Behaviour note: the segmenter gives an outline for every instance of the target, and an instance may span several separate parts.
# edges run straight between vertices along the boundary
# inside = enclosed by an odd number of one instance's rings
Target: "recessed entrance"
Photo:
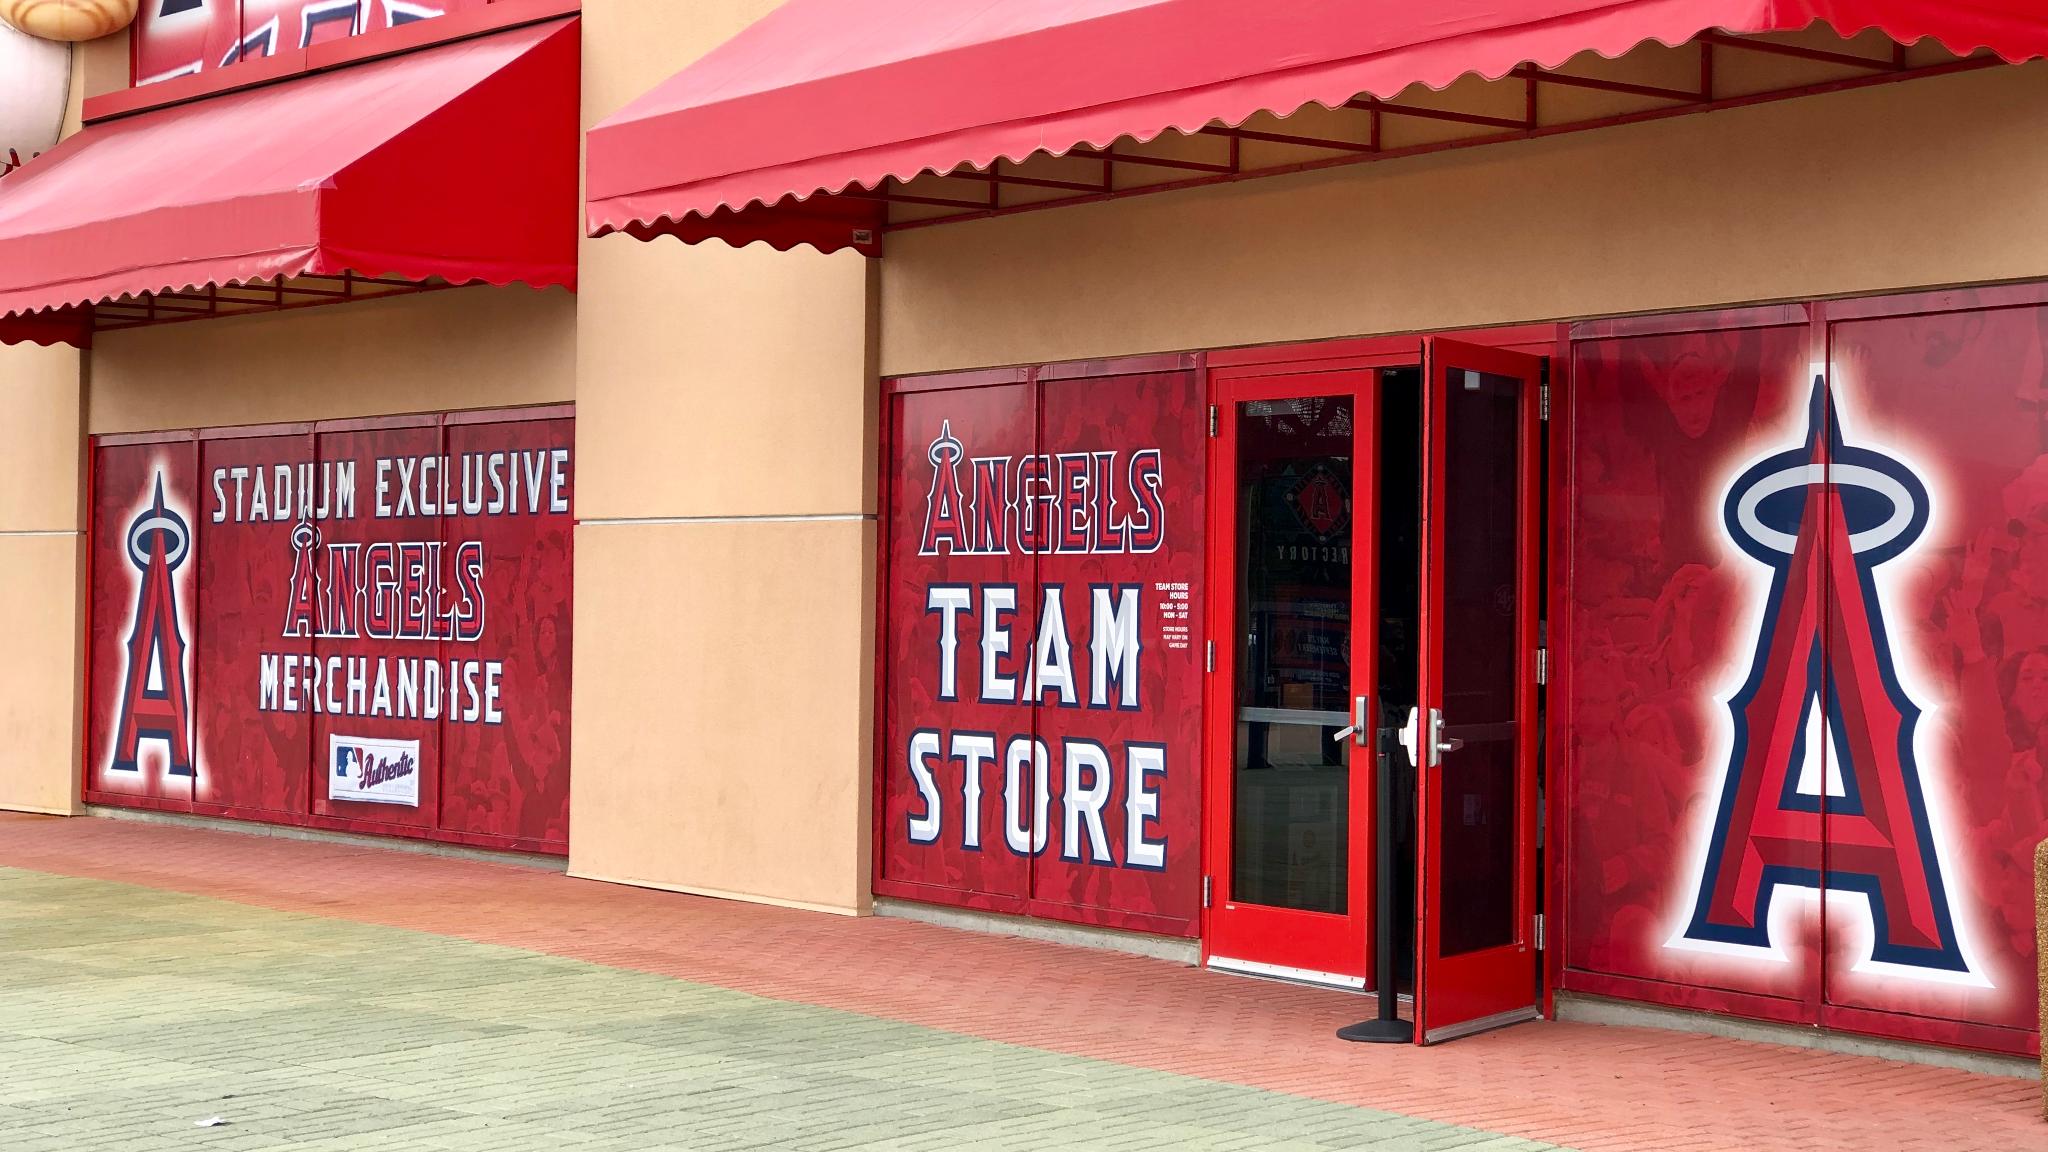
[[[1212,373],[1212,634],[1216,639],[1208,718],[1209,904],[1204,951],[1212,967],[1361,990],[1387,982],[1419,1005],[1420,1039],[1438,1040],[1536,1014],[1536,717],[1541,361],[1517,353],[1432,339],[1403,352],[1337,363],[1219,368]]]

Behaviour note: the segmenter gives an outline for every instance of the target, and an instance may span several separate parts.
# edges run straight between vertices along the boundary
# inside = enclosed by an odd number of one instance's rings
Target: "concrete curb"
[[[1772,1023],[1573,993],[1559,993],[1556,999],[1558,1020],[1661,1029],[1963,1070],[1968,1072],[2031,1080],[2042,1075],[2031,1059],[1925,1045],[1816,1028]]]
[[[84,810],[87,817],[139,823],[179,826],[246,836],[326,843],[524,867],[545,871],[566,872],[567,858],[496,851],[394,836],[378,836],[192,815],[93,805]]]

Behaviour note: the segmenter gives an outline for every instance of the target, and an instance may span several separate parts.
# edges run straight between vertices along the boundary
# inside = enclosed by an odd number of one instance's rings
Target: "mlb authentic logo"
[[[329,735],[329,800],[376,803],[413,807],[419,807],[419,740],[395,740],[343,736]]]

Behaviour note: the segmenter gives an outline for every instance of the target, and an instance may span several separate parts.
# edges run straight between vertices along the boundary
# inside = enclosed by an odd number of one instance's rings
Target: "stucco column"
[[[2038,993],[2043,1030],[2048,1032],[2048,840],[2044,840],[2036,849],[2035,864],[2035,885],[2037,916],[2037,962],[2039,969]],[[2044,1049],[2041,1058],[2044,1076],[2043,1095],[2043,1117],[2048,1119],[2048,1049]]]
[[[75,349],[26,344],[0,347],[0,638],[0,797],[0,809],[68,814],[80,810],[80,710],[84,535],[82,356]]]
[[[867,910],[872,728],[875,387],[871,268],[861,257],[611,237],[583,246],[578,305],[578,477],[571,871],[582,876],[846,912]],[[585,9],[585,119],[594,123],[775,6],[771,3],[622,0]]]
[[[85,575],[87,381],[90,355],[71,348],[0,344],[0,809],[69,814],[82,810],[81,790]],[[75,47],[62,135],[81,129],[83,99],[128,86],[129,37],[126,31]]]

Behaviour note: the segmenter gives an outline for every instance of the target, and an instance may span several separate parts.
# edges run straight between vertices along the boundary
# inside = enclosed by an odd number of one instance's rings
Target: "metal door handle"
[[[1351,724],[1337,731],[1332,737],[1333,741],[1340,743],[1348,739],[1354,740],[1357,746],[1366,747],[1369,742],[1368,697],[1359,696],[1354,699]]]
[[[1443,753],[1457,751],[1465,746],[1462,738],[1445,739],[1443,735],[1444,723],[1440,710],[1433,708],[1428,710],[1429,733],[1425,743],[1420,733],[1421,713],[1419,709],[1411,709],[1399,739],[1413,766],[1421,767],[1425,758],[1427,767],[1439,767]]]
[[[1436,766],[1441,763],[1441,757],[1443,753],[1458,751],[1464,747],[1465,741],[1461,738],[1445,738],[1443,734],[1445,726],[1441,711],[1433,708],[1430,712],[1432,731],[1432,742],[1431,765]]]

